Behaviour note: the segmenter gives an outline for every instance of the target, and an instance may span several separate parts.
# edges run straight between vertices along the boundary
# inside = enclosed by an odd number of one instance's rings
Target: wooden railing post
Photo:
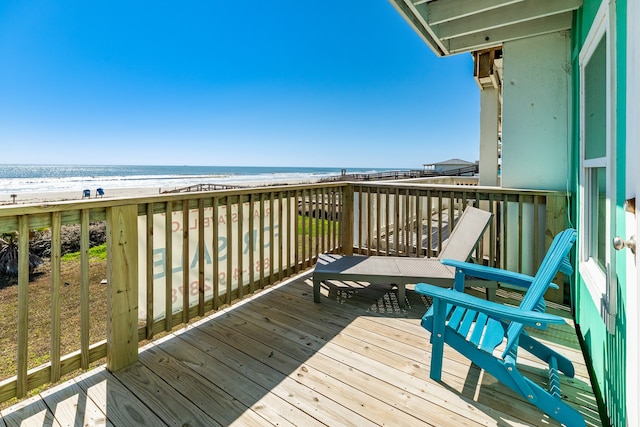
[[[116,371],[135,363],[138,359],[138,244],[137,205],[109,207],[106,211],[107,227],[107,279],[108,283],[107,300],[107,370]]]
[[[548,195],[546,198],[546,214],[545,237],[545,252],[549,248],[553,239],[556,235],[567,227],[567,199],[563,193],[558,195]],[[554,281],[559,287],[559,289],[549,289],[545,296],[547,300],[562,304],[564,303],[564,290],[565,286],[563,274],[559,272]]]
[[[342,254],[347,255],[353,255],[353,243],[354,221],[354,188],[352,184],[350,184],[343,188],[342,195],[343,198],[342,203],[342,208],[340,212],[340,229],[342,245]]]

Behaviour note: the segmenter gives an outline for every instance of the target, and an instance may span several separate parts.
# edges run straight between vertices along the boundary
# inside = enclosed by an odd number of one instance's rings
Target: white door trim
[[[627,131],[626,174],[627,185],[626,194],[627,199],[637,196],[640,189],[639,176],[637,169],[640,164],[640,108],[638,104],[640,97],[640,84],[637,79],[640,72],[640,32],[637,25],[640,20],[640,6],[637,1],[627,1],[627,80],[626,127]],[[637,257],[635,263],[635,278],[627,276],[626,296],[627,306],[625,311],[627,315],[626,345],[626,394],[627,426],[640,426],[640,407],[637,396],[640,391],[640,278],[637,271]],[[635,214],[635,234],[640,230],[640,215]]]

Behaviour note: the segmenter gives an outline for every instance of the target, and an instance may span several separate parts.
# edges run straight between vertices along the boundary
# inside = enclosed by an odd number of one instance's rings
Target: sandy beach
[[[130,188],[104,188],[104,196],[98,196],[95,189],[91,190],[91,194],[89,198],[83,197],[83,191],[45,192],[31,193],[27,192],[15,194],[15,203],[13,197],[8,194],[0,194],[0,206],[4,206],[16,204],[38,204],[50,202],[87,200],[93,200],[97,198],[116,198],[143,197],[161,194],[162,192],[176,190],[177,187],[134,187]],[[279,181],[268,181],[242,182],[243,187],[254,187],[278,185],[308,184],[317,182],[317,179],[291,179]]]
[[[86,200],[99,198],[93,190],[91,194],[90,198],[83,198],[83,191],[53,192],[27,193],[22,193],[16,194],[15,200],[15,204],[39,204],[49,202],[71,201]],[[105,189],[103,198],[140,197],[159,194],[162,191],[171,189],[149,188],[127,188]],[[0,196],[0,205],[4,206],[14,204],[14,199],[9,195],[4,194]]]

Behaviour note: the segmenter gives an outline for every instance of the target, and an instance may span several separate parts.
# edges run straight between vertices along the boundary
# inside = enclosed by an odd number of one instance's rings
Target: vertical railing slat
[[[539,266],[539,250],[540,252],[539,237],[539,197],[534,195],[533,202],[533,207],[534,211],[533,216],[533,243],[534,247],[533,252],[533,266],[536,271]]]
[[[237,205],[238,214],[237,215],[237,265],[233,275],[237,282],[237,298],[239,299],[243,298],[244,294],[243,284],[244,280],[243,273],[243,236],[244,206],[242,197],[239,197]]]
[[[319,242],[320,246],[319,253],[325,253],[326,249],[325,238],[325,227],[327,215],[327,210],[328,204],[326,199],[326,195],[325,188],[321,188],[320,191],[321,208],[320,209],[320,221]]]
[[[416,257],[423,257],[423,248],[422,244],[423,238],[423,229],[422,206],[422,199],[420,193],[416,191],[415,200],[415,208],[416,224],[415,228],[416,232]]]
[[[388,257],[390,254],[391,241],[390,224],[390,200],[391,198],[390,193],[390,189],[387,188],[385,194],[385,216],[384,214],[385,220],[385,253]]]
[[[260,193],[260,212],[261,212],[259,224],[259,257],[260,255],[259,264],[259,272],[260,282],[259,286],[261,289],[264,288],[265,284],[264,259],[265,255],[264,247],[265,243],[264,231],[265,227],[265,193]]]
[[[453,229],[456,218],[455,213],[455,203],[454,192],[450,190],[449,199],[449,213],[448,230],[449,232],[447,237],[450,236]]]
[[[401,231],[400,222],[400,205],[399,188],[396,188],[394,194],[394,223],[393,227],[394,231],[394,246],[393,244],[395,255],[400,255],[400,246],[401,242],[400,235]]]
[[[404,241],[404,252],[405,256],[409,256],[411,251],[411,232],[412,228],[410,214],[411,216],[410,201],[410,191],[408,188],[405,190],[404,201],[404,219],[403,223]]]
[[[522,195],[518,195],[517,200],[518,198],[518,221],[517,225],[518,233],[518,245],[517,272],[523,272],[523,211],[523,199]]]
[[[218,197],[212,197],[212,204],[213,219],[212,230],[212,244],[213,284],[212,283],[213,291],[213,309],[216,310],[219,308],[220,284],[220,259],[219,222],[219,201]]]
[[[278,235],[277,241],[278,255],[278,281],[281,281],[283,278],[283,269],[284,247],[282,238],[283,234],[283,206],[284,200],[282,191],[278,191],[278,227],[279,227],[277,235]]]
[[[204,199],[198,199],[198,315],[203,316],[205,312],[205,237],[205,226],[204,203]]]
[[[270,191],[269,196],[269,209],[270,213],[269,218],[269,285],[273,285],[274,281],[274,266],[273,262],[275,254],[275,229],[274,231],[275,224],[274,201],[275,193]],[[311,241],[310,246],[311,248]]]
[[[51,229],[51,345],[50,355],[51,365],[51,369],[50,382],[56,382],[60,379],[61,341],[61,300],[60,296],[61,282],[61,212],[52,212],[51,219],[52,224]]]
[[[375,220],[376,240],[376,245],[375,247],[376,251],[376,255],[381,255],[381,209],[381,189],[377,188],[375,192],[376,196],[376,204],[375,202],[376,210]]]
[[[493,193],[489,193],[489,211],[494,215],[489,224],[489,267],[497,267],[496,258],[496,225],[495,211],[496,213],[494,195]]]
[[[80,231],[81,235],[80,242],[80,356],[80,364],[82,369],[88,369],[89,363],[89,323],[90,319],[89,296],[89,211],[84,208],[81,212],[81,223]]]
[[[189,261],[189,200],[182,200],[182,226],[183,230],[182,251],[182,289],[183,309],[182,313],[183,323],[188,323],[190,318],[189,309],[190,304],[189,281],[190,264]]]
[[[294,219],[295,218],[293,202],[294,199],[291,192],[287,190],[286,203],[287,208],[286,215],[286,273],[287,277],[291,276],[293,272],[293,267],[291,263],[293,249],[292,248],[292,238]]]
[[[437,221],[438,225],[437,229],[438,245],[437,249],[439,255],[442,251],[443,239],[443,217],[442,213],[443,209],[443,198],[442,191],[438,191],[438,216]],[[452,220],[450,217],[448,221]]]
[[[300,241],[304,240],[300,232],[301,227],[299,225],[300,223],[304,224],[303,207],[304,206],[299,190],[294,190],[293,200],[296,206],[294,208],[295,212],[294,221],[295,224],[293,232],[294,234],[294,272],[297,273],[300,271],[299,264],[300,266],[300,258],[301,254],[300,247]],[[263,217],[261,214],[261,218]]]
[[[174,293],[173,290],[173,205],[172,201],[167,201],[165,209],[165,283],[165,331],[169,332],[173,327],[172,321]]]
[[[363,188],[358,186],[358,216],[357,220],[358,226],[358,239],[357,246],[358,254],[362,254],[363,242],[363,232],[364,234],[363,225],[363,204],[364,206],[363,197]],[[355,191],[354,194],[355,196]]]
[[[147,241],[146,246],[146,302],[147,306],[146,315],[146,338],[149,340],[153,338],[154,314],[154,291],[155,293],[153,275],[153,250],[154,244],[153,227],[154,207],[153,203],[148,203],[146,211],[146,237]]]
[[[502,229],[501,233],[502,239],[501,238],[502,245],[501,252],[503,265],[502,263],[501,268],[508,268],[508,261],[510,258],[510,254],[508,248],[508,246],[510,239],[508,231],[509,229],[509,216],[508,212],[509,204],[509,197],[505,193],[504,197],[502,207],[503,205],[502,214]]]
[[[255,194],[249,194],[249,198],[248,202],[249,206],[248,231],[248,246],[249,250],[248,255],[248,264],[249,266],[248,270],[249,282],[249,293],[255,292],[255,270],[254,266],[255,260],[255,235],[254,231],[255,221],[255,217],[254,212],[256,211],[255,200]]]
[[[227,256],[226,261],[227,261],[226,276],[226,288],[225,303],[230,306],[232,299],[232,290],[233,268],[233,254],[232,213],[232,201],[230,197],[227,197],[225,209],[226,211],[226,229],[227,243],[226,252]]]
[[[367,255],[372,255],[372,250],[373,228],[373,203],[371,189],[369,186],[366,193],[367,197],[366,210],[367,208],[367,235],[366,239],[367,249]]]
[[[28,366],[28,333],[29,279],[29,217],[21,214],[18,218],[18,311],[17,315],[18,319],[17,332],[17,375],[16,394],[18,398],[24,397],[28,390],[28,380],[27,376]]]
[[[302,189],[300,197],[301,202],[300,217],[299,219],[301,224],[300,228],[301,232],[299,246],[300,246],[301,266],[303,270],[307,268],[306,254],[307,236],[307,226],[310,221],[308,214],[308,208],[307,191]]]
[[[427,192],[427,207],[426,211],[428,216],[428,223],[427,246],[427,256],[431,258],[433,255],[433,237],[432,239],[433,231],[433,215],[432,210],[433,208],[432,203],[433,203],[431,191],[429,189]]]

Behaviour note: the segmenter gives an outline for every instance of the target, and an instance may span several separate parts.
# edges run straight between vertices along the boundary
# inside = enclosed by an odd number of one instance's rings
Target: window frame
[[[608,2],[602,2],[581,50],[579,56],[580,90],[580,114],[579,118],[580,132],[580,215],[582,226],[579,231],[580,240],[578,261],[580,274],[595,304],[604,316],[606,310],[602,303],[608,301],[609,287],[610,263],[612,256],[610,241],[614,223],[611,200],[615,192],[615,179],[611,161],[615,153],[612,152],[615,141],[615,117],[612,113],[612,107],[615,103],[615,94],[613,90],[615,86],[615,75],[613,66],[614,56],[614,40]],[[605,135],[606,153],[604,157],[586,159],[585,134],[585,70],[601,42],[606,36],[606,67],[606,126]],[[598,168],[604,168],[606,177],[605,220],[605,268],[600,267],[593,255],[594,242],[592,233],[593,215],[597,210],[597,200],[594,207],[593,174],[597,174]]]

